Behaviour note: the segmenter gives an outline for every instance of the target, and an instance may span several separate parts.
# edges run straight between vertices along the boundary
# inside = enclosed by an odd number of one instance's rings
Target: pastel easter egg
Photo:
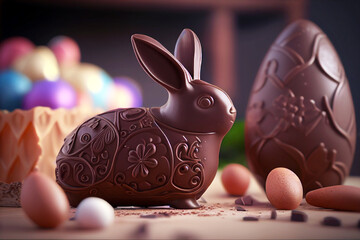
[[[87,92],[81,91],[77,91],[77,103],[76,105],[80,107],[90,109],[94,107],[93,99],[92,99],[91,95]]]
[[[22,37],[12,37],[3,41],[0,45],[0,70],[3,70],[8,68],[13,64],[15,60],[24,55],[25,55],[30,52],[34,49],[34,45],[31,41],[26,38]]]
[[[68,82],[79,92],[85,92],[89,93],[93,100],[94,105],[101,108],[106,109],[109,96],[109,88],[112,82],[112,80],[108,74],[104,70],[97,66],[92,64],[86,63],[82,63],[77,65],[66,67],[64,65],[61,69],[61,74],[62,78]]]
[[[30,109],[37,106],[44,106],[49,107],[53,109],[62,108],[67,108],[69,109],[75,107],[77,102],[77,98],[76,91],[72,88],[70,84],[62,80],[54,81],[42,80],[44,81],[38,81],[34,83],[33,87],[29,93],[25,96],[23,104],[24,109]]]
[[[12,66],[16,71],[20,72],[28,77],[33,81],[36,81],[45,79],[55,81],[59,76],[59,71],[58,64],[56,58],[50,49],[46,47],[42,46],[36,48],[31,52],[17,59]]]
[[[312,22],[305,20],[298,20],[286,27],[270,48],[261,65],[253,85],[249,99],[246,113],[245,136],[245,145],[247,157],[250,168],[260,183],[264,186],[266,177],[273,168],[284,167],[293,171],[300,178],[305,192],[322,187],[341,184],[349,173],[350,168],[353,161],[356,143],[356,128],[354,107],[349,84],[339,57],[329,39],[321,29]]]
[[[32,82],[24,75],[15,71],[11,70],[7,70],[0,73],[0,109],[4,109],[10,111],[12,111],[18,108],[21,108],[22,106],[24,96],[30,91],[32,86]]]
[[[115,77],[117,78],[113,78],[114,82],[110,88],[108,103],[108,108],[111,109],[120,108],[141,107],[142,105],[142,95],[141,90],[138,84],[133,80],[129,78],[123,77]]]
[[[49,44],[48,45],[55,55],[59,65],[71,65],[76,64],[80,62],[80,56],[81,58],[80,50],[78,45],[72,38],[64,36],[57,36],[50,40]]]

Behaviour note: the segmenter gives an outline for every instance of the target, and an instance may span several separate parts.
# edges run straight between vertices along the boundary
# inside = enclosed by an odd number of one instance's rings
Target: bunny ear
[[[175,57],[179,60],[188,71],[192,75],[193,79],[200,79],[200,74],[202,57],[202,53],[200,41],[197,36],[192,30],[188,29],[184,29],[180,35],[178,39],[176,44],[174,53]]]
[[[134,34],[131,38],[132,43],[135,54],[140,64],[147,73],[152,78],[163,86],[170,91],[175,91],[184,88],[191,79],[191,78],[185,68],[175,58],[175,57],[158,42],[152,38],[145,35],[138,34]]]

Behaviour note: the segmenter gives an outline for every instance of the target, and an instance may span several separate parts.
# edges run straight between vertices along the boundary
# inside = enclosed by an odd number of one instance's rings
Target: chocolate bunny
[[[72,206],[77,206],[82,199],[91,196],[103,198],[114,206],[123,206],[127,205],[138,206],[168,205],[175,208],[195,208],[200,207],[196,200],[205,192],[215,176],[217,170],[220,145],[223,138],[233,125],[236,115],[236,111],[229,96],[220,88],[200,80],[201,50],[200,42],[195,33],[185,28],[177,40],[174,56],[158,42],[150,37],[138,34],[133,35],[131,39],[135,54],[140,64],[150,77],[167,89],[169,96],[167,103],[161,107],[117,109],[100,114],[86,121],[67,136],[56,160],[56,179],[67,195]]]

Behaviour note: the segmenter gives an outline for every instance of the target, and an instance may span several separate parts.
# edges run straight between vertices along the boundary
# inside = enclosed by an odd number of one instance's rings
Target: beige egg
[[[268,175],[266,181],[266,194],[268,199],[273,206],[278,209],[289,210],[296,209],[300,204],[303,198],[303,188],[300,180],[296,174],[290,170],[286,168],[279,167],[272,170]]]
[[[36,48],[31,52],[20,58],[15,61],[13,65],[13,69],[27,76],[33,81],[43,80],[46,79],[51,81],[56,80],[59,76],[59,70],[57,61],[55,56],[49,48],[42,46]]]
[[[224,189],[225,188],[226,192],[232,195],[244,195],[246,192],[248,188],[250,181],[250,173],[248,169],[242,165],[241,164],[237,164],[233,163],[235,164],[230,164],[225,167],[222,172],[221,178]]]
[[[24,181],[22,187],[21,195],[20,199],[22,208],[28,217],[35,223],[39,226],[45,228],[53,228],[58,226],[62,223],[69,218],[70,208],[68,200],[64,192],[58,184],[54,180],[38,171],[33,171]]]
[[[70,83],[77,91],[84,92],[96,92],[103,87],[103,81],[100,73],[104,71],[99,67],[95,65],[87,63],[82,63],[75,65],[69,66],[65,66],[61,67],[61,78]]]

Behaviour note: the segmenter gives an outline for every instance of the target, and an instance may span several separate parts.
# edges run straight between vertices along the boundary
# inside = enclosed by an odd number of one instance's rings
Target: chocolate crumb
[[[323,225],[328,226],[341,226],[341,220],[335,217],[329,216],[327,217],[325,217],[323,221]]]
[[[248,211],[240,206],[236,206],[236,210],[239,211]]]
[[[246,221],[256,221],[260,220],[256,217],[250,216],[247,216],[243,217],[243,220]]]
[[[308,218],[307,214],[301,211],[296,210],[292,210],[291,215],[291,221],[300,222],[306,222]]]
[[[254,202],[254,200],[251,196],[247,195],[248,196],[241,197],[235,200],[235,204],[241,205],[244,206],[252,206]]]
[[[137,228],[133,234],[132,238],[141,239],[146,238],[146,237],[148,233],[148,224],[144,223],[142,224]]]
[[[175,240],[188,240],[199,239],[193,235],[186,233],[181,233],[175,236]]]
[[[271,219],[276,219],[277,217],[277,213],[275,209],[272,209],[271,214],[270,220]]]

